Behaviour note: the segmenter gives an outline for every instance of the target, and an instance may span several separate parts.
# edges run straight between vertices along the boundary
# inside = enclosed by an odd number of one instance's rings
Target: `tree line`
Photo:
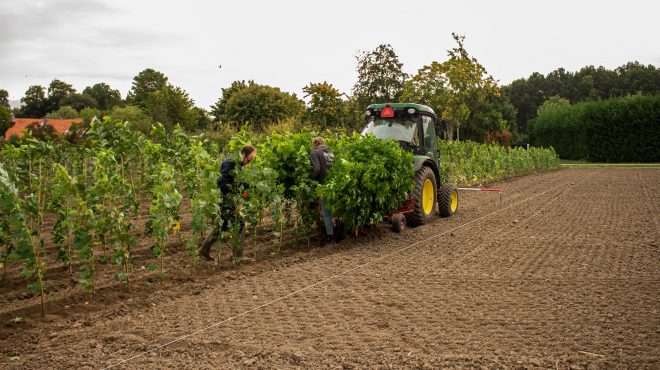
[[[503,92],[508,98],[517,112],[515,129],[520,133],[525,135],[529,134],[529,124],[542,110],[554,107],[575,104],[582,102],[602,100],[617,98],[638,94],[647,95],[656,95],[660,93],[660,70],[652,65],[644,65],[637,62],[629,62],[612,70],[602,67],[586,66],[575,72],[568,71],[563,68],[559,68],[545,75],[538,73],[534,73],[528,77],[516,80],[503,88]]]
[[[587,66],[574,73],[561,68],[544,75],[538,72],[502,87],[466,49],[464,36],[452,34],[456,45],[445,56],[422,67],[413,76],[404,72],[402,64],[392,45],[383,44],[370,51],[364,51],[355,56],[357,80],[349,93],[341,92],[329,82],[311,82],[303,88],[304,97],[252,81],[235,81],[229,86],[221,89],[219,99],[207,110],[196,106],[185,90],[170,83],[164,73],[148,68],[135,75],[130,91],[124,99],[117,90],[102,82],[86,87],[80,94],[69,83],[55,79],[46,87],[38,85],[30,86],[21,100],[21,107],[13,110],[16,117],[83,118],[86,123],[92,117],[110,116],[114,119],[131,121],[138,130],[147,132],[156,121],[170,129],[178,122],[187,132],[215,131],[228,137],[245,123],[257,131],[300,128],[360,130],[363,124],[365,107],[371,103],[407,101],[430,105],[448,125],[448,138],[467,139],[479,142],[496,142],[507,145],[513,142],[528,142],[530,121],[536,117],[540,109],[567,102],[571,104],[636,94],[655,95],[660,91],[660,71],[654,66],[631,62],[612,70],[600,67]],[[0,130],[4,133],[9,126],[8,92],[0,89]]]

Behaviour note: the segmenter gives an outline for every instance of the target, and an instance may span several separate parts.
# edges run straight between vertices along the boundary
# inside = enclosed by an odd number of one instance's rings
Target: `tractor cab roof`
[[[412,108],[420,112],[423,112],[431,115],[435,118],[436,117],[435,113],[432,108],[425,105],[413,103],[381,103],[379,104],[372,104],[367,107],[367,111],[380,111],[387,106],[388,106],[395,110],[406,110]]]

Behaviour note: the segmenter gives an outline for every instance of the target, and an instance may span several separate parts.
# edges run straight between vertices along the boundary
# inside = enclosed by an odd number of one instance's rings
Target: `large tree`
[[[310,99],[306,113],[306,119],[311,122],[320,125],[323,130],[329,127],[337,126],[341,123],[342,115],[341,117],[343,103],[340,97],[342,94],[330,84],[326,82],[320,83],[311,83],[303,88],[303,92],[307,95],[303,96]]]
[[[268,124],[280,122],[287,119],[297,119],[301,117],[304,112],[305,108],[304,102],[296,97],[296,95],[281,91],[279,88],[257,84],[252,81],[244,87],[239,89],[240,84],[232,84],[236,89],[230,88],[229,98],[224,101],[225,96],[221,97],[214,110],[217,112],[224,112],[219,116],[220,122],[225,122],[242,125],[248,123],[257,130],[263,130]]]
[[[441,63],[433,61],[430,65],[422,67],[415,76],[405,84],[403,93],[400,100],[417,102],[431,106],[437,114],[447,121],[448,127],[448,138],[453,139],[455,131],[460,139],[458,132],[460,125],[468,120],[472,109],[483,102],[489,95],[499,95],[499,89],[494,79],[488,75],[486,69],[474,58],[469,55],[464,47],[464,36],[453,34],[452,35],[458,46],[448,51],[449,60]]]
[[[516,124],[516,130],[519,135],[519,141],[526,141],[528,133],[528,122],[536,116],[537,109],[543,104],[547,97],[546,92],[545,76],[539,73],[534,73],[527,79],[517,79],[507,86],[503,87],[503,92],[509,99],[517,111]]]
[[[639,93],[647,95],[654,95],[660,93],[660,69],[659,69],[652,65],[643,65],[636,61],[634,62],[630,62],[617,68],[616,71],[620,78],[619,79],[620,85],[619,90],[629,94],[635,94]]]
[[[50,84],[48,88],[48,94],[46,106],[46,112],[51,112],[55,111],[61,107],[61,101],[70,95],[77,93],[73,86],[67,83],[57,79],[54,79]]]
[[[61,99],[59,103],[60,107],[68,106],[71,107],[77,111],[79,111],[85,108],[98,108],[98,104],[96,100],[92,97],[88,95],[84,94],[77,93],[73,93]]]
[[[199,112],[196,108],[193,101],[189,96],[186,91],[178,87],[168,83],[168,78],[162,73],[149,68],[144,70],[134,77],[133,84],[131,89],[127,96],[127,102],[142,109],[153,121],[161,123],[169,129],[175,124],[179,124],[187,130],[191,130],[196,129],[200,121]]]
[[[357,62],[357,69],[358,77],[352,91],[362,112],[368,105],[374,103],[393,102],[398,101],[399,97],[402,93],[403,85],[408,76],[402,70],[403,65],[399,60],[392,46],[388,44],[381,44],[375,50],[368,52],[362,52],[356,56]]]
[[[607,69],[601,66],[597,68],[593,66],[585,66],[575,73],[575,77],[576,89],[580,100],[586,99],[591,100],[606,99],[610,97],[620,95],[620,93],[617,89],[617,75],[615,71]]]
[[[161,123],[167,127],[171,127],[177,123],[187,130],[193,130],[197,127],[200,118],[199,113],[195,108],[193,101],[184,90],[178,87],[167,84],[160,89],[149,94],[147,100],[143,103],[145,112],[151,115],[153,120]]]
[[[247,84],[244,80],[240,81],[234,81],[229,87],[221,89],[221,95],[218,100],[211,108],[211,113],[216,123],[223,121],[225,117],[227,103],[233,94],[245,88],[249,85],[254,84],[254,81],[250,80]]]
[[[134,77],[132,87],[127,96],[126,100],[128,104],[142,107],[146,107],[147,102],[149,99],[151,94],[162,90],[168,83],[168,78],[162,73],[150,68],[147,68]]]
[[[196,107],[192,108],[196,111],[198,119],[196,126],[197,129],[206,129],[210,128],[213,122],[210,116],[208,111],[202,108],[198,107]]]
[[[3,106],[9,110],[11,109],[8,99],[9,95],[8,91],[3,89],[0,89],[0,106]]]
[[[108,111],[117,105],[121,104],[121,94],[119,90],[112,89],[108,84],[102,82],[86,87],[82,93],[95,99],[98,105],[98,108],[104,111]]]
[[[544,91],[547,96],[556,96],[556,95],[564,97],[571,101],[575,101],[580,98],[576,96],[577,92],[575,88],[575,81],[573,73],[562,68],[558,68],[548,74],[545,78],[545,87]]]
[[[21,115],[26,118],[40,118],[45,116],[47,112],[46,110],[47,102],[45,94],[45,87],[38,85],[31,85],[27,90],[21,100],[22,105],[21,110]]]
[[[357,101],[356,97],[350,96],[348,99],[342,102],[342,111],[341,120],[345,128],[360,131],[364,128],[365,124],[365,108],[362,104]]]
[[[2,105],[0,105],[0,136],[4,136],[5,132],[11,127],[10,116],[10,111],[6,106]]]
[[[493,94],[489,94],[485,99],[477,104],[471,103],[468,105],[472,107],[469,117],[464,124],[461,125],[461,139],[479,142],[487,142],[489,137],[501,135],[509,135],[515,124],[516,113],[515,109],[506,96],[502,94],[497,95]]]

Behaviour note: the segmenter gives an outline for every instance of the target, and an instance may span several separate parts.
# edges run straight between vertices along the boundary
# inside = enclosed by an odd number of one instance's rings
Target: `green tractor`
[[[439,168],[438,151],[436,131],[441,131],[440,122],[431,108],[425,105],[410,103],[369,104],[366,111],[367,121],[363,134],[374,134],[377,138],[398,140],[401,147],[413,153],[415,174],[414,179],[414,188],[408,200],[389,216],[394,231],[399,232],[405,228],[407,224],[414,226],[425,224],[431,221],[437,212],[443,217],[449,217],[457,211],[458,205],[458,192],[455,186],[449,184],[441,185],[448,180],[441,178]]]

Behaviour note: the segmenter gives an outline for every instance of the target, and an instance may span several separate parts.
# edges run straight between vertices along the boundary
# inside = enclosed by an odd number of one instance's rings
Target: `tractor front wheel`
[[[442,186],[440,190],[439,209],[441,217],[449,217],[453,215],[457,210],[458,206],[458,191],[455,185],[445,184],[447,185]]]
[[[413,211],[410,215],[410,223],[415,226],[427,223],[432,219],[437,208],[437,186],[435,174],[431,168],[427,167],[422,167],[416,174],[414,178],[414,188],[412,194],[414,201]]]

